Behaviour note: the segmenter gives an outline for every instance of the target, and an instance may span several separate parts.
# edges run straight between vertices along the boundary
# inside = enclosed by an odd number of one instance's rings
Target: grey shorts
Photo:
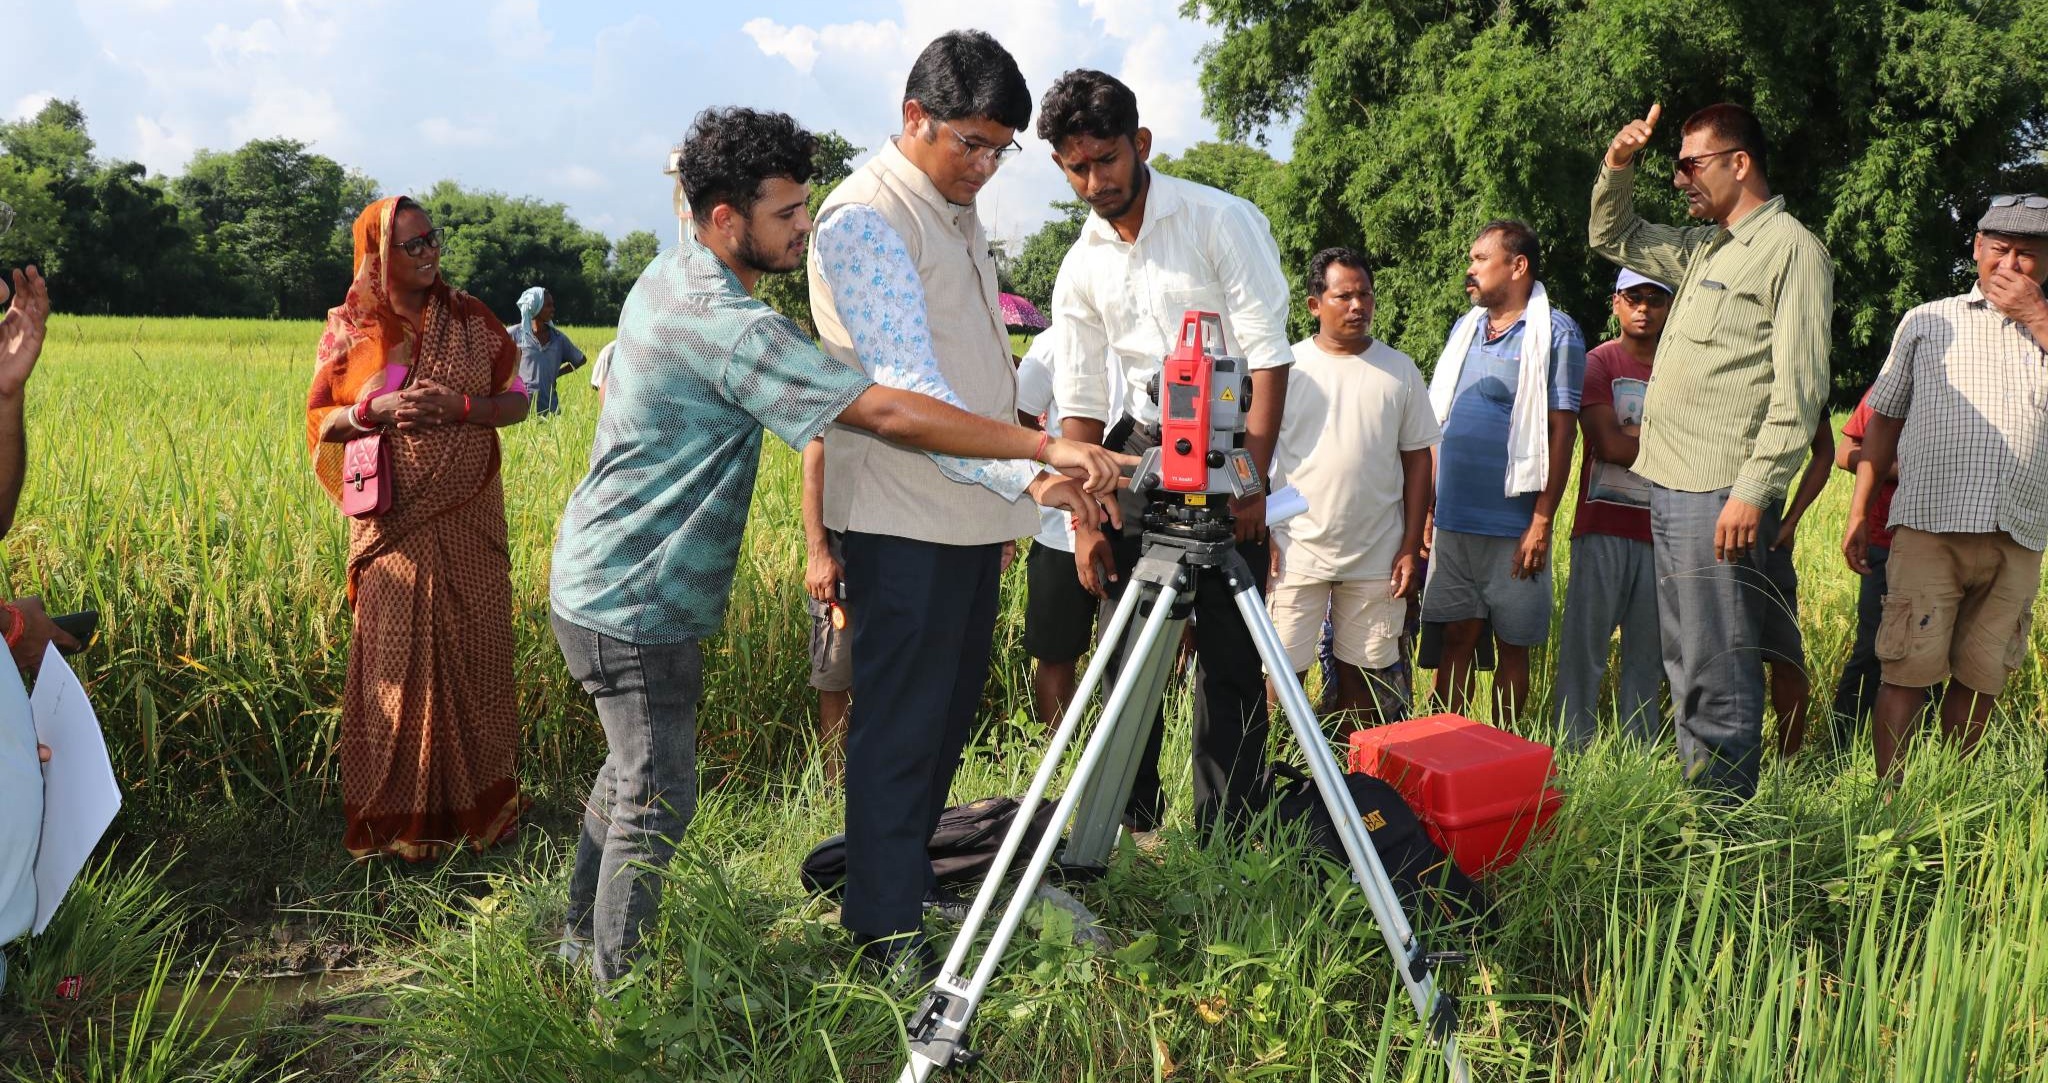
[[[1803,636],[1798,623],[1798,577],[1791,547],[1768,550],[1764,564],[1764,575],[1777,595],[1764,606],[1760,643],[1763,658],[1768,663],[1786,663],[1803,667],[1805,663]]]
[[[852,684],[851,627],[835,628],[832,622],[832,607],[807,596],[806,604],[811,620],[809,647],[811,688],[822,691],[839,692],[849,690]],[[832,557],[844,567],[843,534],[832,531],[827,538]]]
[[[1552,608],[1551,571],[1549,563],[1533,578],[1517,579],[1510,573],[1519,550],[1520,538],[1468,534],[1436,529],[1420,618],[1426,622],[1446,623],[1478,619],[1488,619],[1496,636],[1505,644],[1524,647],[1540,646],[1548,639]]]
[[[807,597],[806,601],[811,620],[809,647],[811,688],[822,691],[848,691],[852,685],[851,628],[837,629],[833,627],[829,606]]]

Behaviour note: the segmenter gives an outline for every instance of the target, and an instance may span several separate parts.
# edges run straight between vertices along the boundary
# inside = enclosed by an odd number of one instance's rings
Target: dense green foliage
[[[1548,285],[1567,311],[1599,326],[1614,272],[1587,252],[1585,221],[1597,160],[1615,129],[1661,100],[1666,120],[1644,162],[1638,202],[1646,214],[1677,223],[1684,212],[1667,187],[1680,119],[1719,99],[1751,104],[1774,141],[1769,176],[1794,213],[1823,239],[1837,261],[1836,386],[1859,389],[1882,359],[1897,319],[1909,306],[1965,287],[1968,231],[1992,193],[2040,189],[2048,178],[2039,156],[2048,137],[2048,5],[2028,0],[1442,0],[1206,0],[1183,9],[1223,30],[1203,60],[1205,109],[1229,135],[1244,137],[1281,118],[1299,118],[1275,229],[1291,266],[1328,243],[1361,245],[1380,261],[1378,325],[1383,336],[1418,359],[1432,357],[1464,301],[1458,287],[1471,232],[1490,217],[1522,217],[1546,239]]]
[[[127,804],[93,872],[47,935],[6,947],[13,970],[0,1009],[0,1078],[128,1083],[239,1080],[892,1080],[906,998],[857,970],[828,903],[803,895],[794,868],[814,841],[841,829],[841,792],[821,782],[806,658],[796,455],[769,440],[724,631],[707,644],[701,728],[706,791],[650,945],[658,961],[615,1002],[594,999],[587,978],[552,961],[575,816],[603,748],[588,699],[568,678],[545,621],[546,559],[563,500],[585,468],[597,403],[571,386],[560,417],[504,432],[524,780],[539,803],[516,845],[427,869],[351,863],[342,851],[334,750],[349,624],[342,594],[345,524],[308,476],[299,419],[316,323],[58,317],[28,400],[33,465],[20,518],[1,549],[11,591],[103,613],[99,642],[76,662],[104,722]],[[1683,789],[1672,751],[1611,741],[1560,761],[1567,799],[1552,837],[1491,882],[1507,917],[1454,982],[1466,1005],[1463,1037],[1481,1083],[1948,1080],[2018,1083],[2048,1076],[2048,797],[2041,781],[2048,699],[2038,620],[2034,650],[1974,763],[1929,740],[1890,799],[1876,787],[1867,750],[1814,749],[1768,768],[1757,800],[1726,811]],[[1339,875],[1318,876],[1296,841],[1202,848],[1188,823],[1187,698],[1174,694],[1165,764],[1174,807],[1157,855],[1123,850],[1105,882],[1072,888],[1101,919],[1111,950],[1076,945],[1059,915],[1043,915],[1017,941],[972,1034],[994,1080],[1441,1079],[1358,896]],[[1023,792],[1046,732],[1029,718],[1021,564],[1010,570],[980,732],[953,797]],[[1838,478],[1804,520],[1797,551],[1809,662],[1823,691],[1848,651],[1856,585],[1836,551],[1848,499]],[[227,991],[202,975],[322,968],[366,968],[328,976],[312,1005],[263,1008],[266,981]],[[68,974],[87,976],[83,1001],[52,1002],[47,991]],[[193,398],[186,376],[203,363],[220,393]],[[139,419],[122,440],[92,440],[112,416]],[[601,329],[567,328],[587,349],[603,345]],[[1549,688],[1547,652],[1537,653],[1536,693]],[[1559,549],[1557,591],[1569,581],[1569,552]]]
[[[0,200],[16,208],[16,227],[0,238],[0,266],[42,265],[58,311],[131,315],[316,317],[341,300],[353,262],[350,225],[361,209],[380,196],[378,182],[288,139],[256,139],[233,151],[199,150],[177,178],[151,177],[139,163],[95,158],[85,116],[75,102],[59,100],[27,120],[0,124]],[[552,288],[563,321],[612,322],[627,291],[659,247],[654,234],[636,230],[614,243],[574,222],[563,205],[463,188],[445,179],[417,197],[448,235],[444,263],[450,281],[483,299],[509,321],[516,319],[516,295],[532,284]]]
[[[1254,202],[1271,219],[1280,208],[1279,197],[1286,167],[1261,149],[1240,143],[1201,142],[1191,147],[1178,158],[1164,153],[1153,156],[1149,164],[1162,172],[1228,191]],[[1025,239],[1015,256],[1002,261],[1009,289],[1032,301],[1045,314],[1051,315],[1051,297],[1061,261],[1078,236],[1090,211],[1086,203],[1077,200],[1056,200],[1050,205],[1055,215]]]

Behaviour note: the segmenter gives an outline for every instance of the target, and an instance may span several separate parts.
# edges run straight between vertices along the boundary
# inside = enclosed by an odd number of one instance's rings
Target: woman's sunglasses
[[[411,257],[417,258],[430,248],[438,252],[442,248],[443,230],[434,228],[423,234],[402,242],[395,242],[394,246]]]

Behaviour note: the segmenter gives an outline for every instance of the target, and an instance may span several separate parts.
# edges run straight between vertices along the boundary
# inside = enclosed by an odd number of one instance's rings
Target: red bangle
[[[1032,456],[1032,461],[1042,463],[1045,461],[1043,457],[1050,440],[1049,433],[1041,432],[1040,440]]]
[[[4,610],[8,617],[8,626],[4,636],[5,645],[11,649],[20,643],[25,631],[25,617],[19,609],[12,604],[0,605],[0,610]]]
[[[373,397],[366,396],[354,408],[354,417],[359,427],[366,429],[375,427],[369,413]]]
[[[461,419],[465,422],[469,421],[472,413],[472,401],[469,395],[463,395],[464,411]]]

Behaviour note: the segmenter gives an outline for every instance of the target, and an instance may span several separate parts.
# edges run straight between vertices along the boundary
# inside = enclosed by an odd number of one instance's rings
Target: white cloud
[[[11,117],[24,120],[34,117],[45,105],[56,97],[55,93],[44,90],[26,94],[17,99],[12,109]]]
[[[420,136],[435,146],[469,148],[492,146],[500,142],[499,137],[488,126],[476,123],[458,123],[442,116],[432,116],[421,121],[415,126]]]
[[[228,133],[236,146],[251,139],[285,136],[316,145],[339,142],[350,127],[329,91],[273,83],[262,88],[243,110],[229,120]]]
[[[133,158],[158,173],[173,175],[181,171],[190,160],[196,148],[195,141],[183,133],[174,130],[159,119],[144,115],[135,115],[134,121],[137,143]]]
[[[277,23],[265,17],[256,21],[240,32],[232,30],[225,24],[216,24],[204,40],[217,63],[263,56],[276,56],[284,49],[285,35]]]
[[[607,183],[605,175],[587,165],[575,164],[560,170],[555,173],[560,182],[570,187],[587,190],[599,189],[605,187]]]
[[[537,59],[547,53],[553,39],[552,33],[545,28],[540,18],[539,0],[498,0],[486,20],[489,35],[501,53],[511,58],[525,60]]]
[[[807,26],[786,27],[764,16],[746,22],[740,30],[752,38],[762,53],[770,57],[782,57],[800,72],[809,75],[817,59],[819,32]]]

